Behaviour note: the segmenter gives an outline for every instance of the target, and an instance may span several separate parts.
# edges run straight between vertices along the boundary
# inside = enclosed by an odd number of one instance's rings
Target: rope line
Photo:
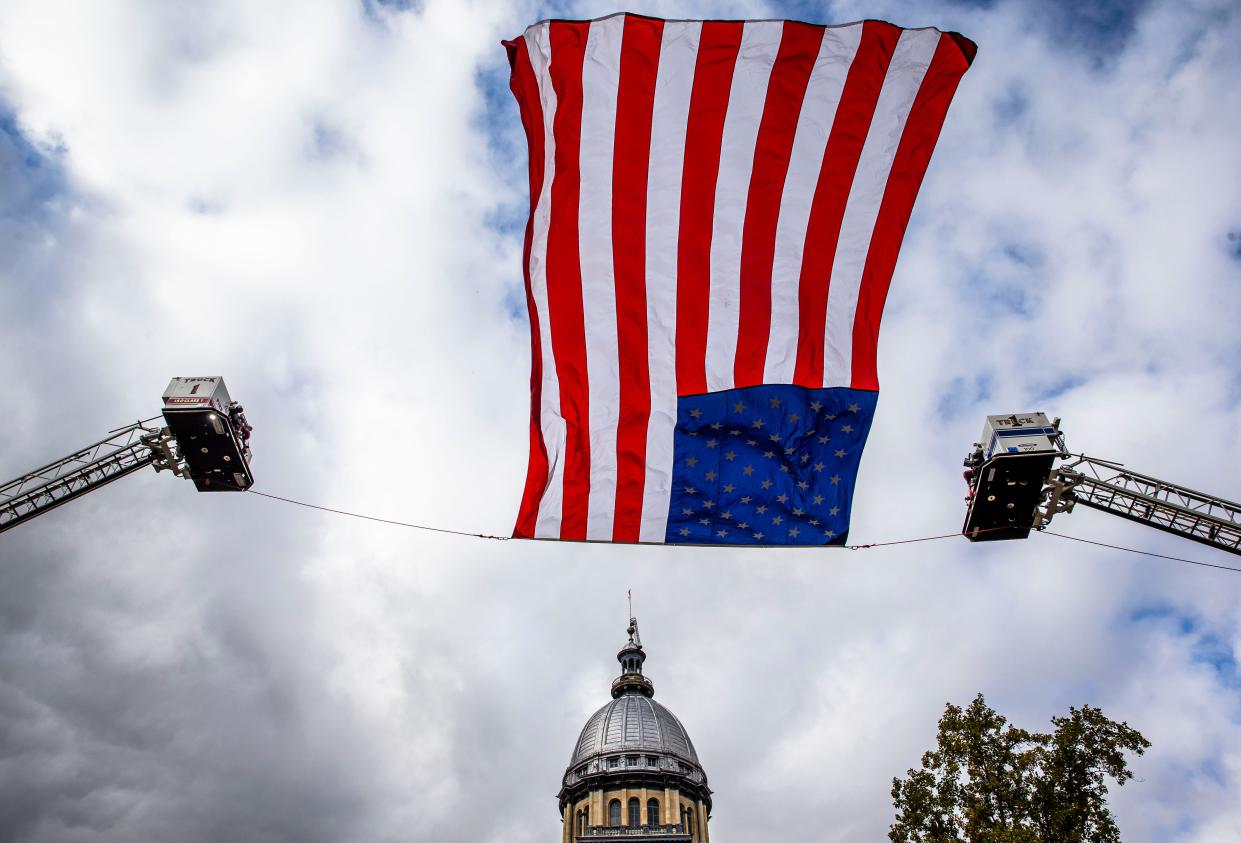
[[[600,540],[568,540],[544,538],[521,539],[529,541],[553,541],[562,543],[602,544],[615,545],[622,544],[673,547],[749,548],[807,550],[860,550],[955,538],[961,536],[959,532],[914,538],[846,545],[786,545],[764,546],[758,545],[672,544],[630,542],[615,542]],[[250,493],[266,498],[306,508],[388,525],[458,536],[498,541],[507,541],[514,537],[456,530],[395,520],[323,506],[250,489]],[[1162,554],[1081,538],[1044,529],[1037,532],[1055,537],[1156,558],[1241,574],[1241,568]],[[1008,527],[993,528],[1003,530]]]
[[[506,541],[511,537],[470,532],[410,523],[331,508],[279,496],[250,489],[250,493],[263,497],[307,508],[384,524],[446,534],[500,541]]]
[[[852,550],[860,550],[878,547],[898,545],[930,541],[957,537],[962,535],[959,531],[954,533],[909,539],[886,541],[855,545],[845,545],[846,548]],[[979,534],[988,530],[979,530]]]
[[[1122,551],[1173,561],[1237,573],[1241,573],[1241,568],[1236,567],[1150,552],[1072,536],[1044,529],[1039,532],[1056,537]]]
[[[953,533],[898,540],[846,545],[733,545],[686,543],[669,544],[650,542],[621,542],[593,539],[560,539],[541,537],[521,538],[463,531],[406,522],[323,506],[259,491],[252,488],[248,492],[259,496],[307,508],[344,516],[396,526],[446,534],[500,541],[515,540],[566,543],[620,545],[636,545],[666,547],[704,547],[717,549],[724,547],[743,549],[826,550],[860,550],[959,537],[960,533]]]

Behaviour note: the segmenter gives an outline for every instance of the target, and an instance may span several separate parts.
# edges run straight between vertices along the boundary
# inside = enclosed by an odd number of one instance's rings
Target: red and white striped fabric
[[[515,536],[616,541],[665,541],[678,397],[770,383],[877,390],[876,346],[881,314],[906,224],[952,96],[976,49],[972,41],[933,29],[905,30],[879,20],[831,27],[784,21],[668,21],[622,13],[598,20],[540,22],[506,45],[512,66],[511,87],[518,101],[529,144],[531,213],[526,233],[524,267],[533,347],[530,463]]]

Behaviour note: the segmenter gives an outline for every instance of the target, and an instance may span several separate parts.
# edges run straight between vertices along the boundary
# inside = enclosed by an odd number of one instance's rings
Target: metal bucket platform
[[[174,378],[163,396],[163,417],[177,444],[178,452],[187,467],[189,476],[199,491],[245,491],[253,485],[254,479],[249,467],[248,427],[239,405],[231,401],[222,377],[198,377],[194,378]]]

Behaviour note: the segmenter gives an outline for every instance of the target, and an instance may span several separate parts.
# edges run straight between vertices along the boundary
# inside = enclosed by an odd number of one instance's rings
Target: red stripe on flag
[[[777,228],[783,191],[799,117],[808,82],[824,36],[824,27],[795,22],[785,22],[781,42],[771,74],[757,139],[745,213],[740,266],[739,328],[734,369],[734,385],[739,388],[762,384],[771,321],[771,286]]]
[[[526,481],[518,516],[513,535],[518,538],[533,538],[541,498],[548,481],[549,465],[546,446],[542,436],[541,415],[542,355],[539,318],[531,285],[530,268],[535,206],[542,191],[545,158],[543,114],[537,85],[524,37],[503,43],[508,51],[511,68],[510,88],[518,102],[529,150],[529,193],[531,210],[525,233],[523,263],[526,296],[531,328],[532,358],[530,386],[531,390],[531,416],[529,461]]]
[[[652,116],[663,21],[627,15],[621,49],[614,154],[612,197],[612,237],[616,303],[619,368],[619,418],[617,432],[617,481],[613,530],[613,542],[638,542],[645,480],[647,429],[651,402],[648,351],[645,249],[646,207]]]
[[[878,390],[876,357],[880,320],[905,231],[923,178],[957,85],[971,63],[973,43],[952,34],[943,34],[913,104],[895,156],[868,249],[853,328],[851,386],[858,389]]]
[[[556,21],[550,25],[552,80],[558,102],[552,126],[555,145],[547,255],[548,304],[553,353],[559,380],[561,413],[566,425],[566,440],[562,512],[560,539],[586,539],[590,476],[589,399],[579,244],[580,148],[583,99],[582,70],[589,23]]]
[[[678,252],[676,346],[677,395],[706,393],[706,355],[710,277],[710,258],[716,185],[720,163],[722,137],[733,73],[744,27],[741,22],[707,21],[702,25],[687,125],[681,200]]]
[[[809,216],[799,288],[799,331],[793,384],[814,388],[822,388],[824,381],[825,323],[830,277],[842,220],[856,170],[887,70],[902,30],[892,24],[866,20],[855,59],[848,73],[827,145]]]

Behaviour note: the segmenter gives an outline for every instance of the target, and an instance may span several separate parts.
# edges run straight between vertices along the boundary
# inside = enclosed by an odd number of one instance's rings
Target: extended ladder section
[[[119,429],[103,440],[0,486],[0,533],[148,465],[176,470],[176,459],[171,448],[171,436],[166,428],[154,428],[140,422]]]
[[[1130,471],[1118,464],[1082,455],[1070,455],[1074,459],[1063,464],[1050,478],[1047,506],[1036,515],[1036,529],[1048,522],[1054,513],[1070,511],[1077,504],[1104,511],[1195,541],[1241,555],[1241,505],[1233,502]]]

